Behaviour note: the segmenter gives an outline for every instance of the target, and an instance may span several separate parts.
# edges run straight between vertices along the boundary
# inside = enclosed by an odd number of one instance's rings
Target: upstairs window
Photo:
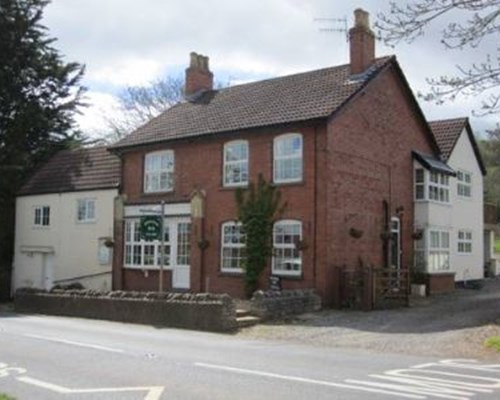
[[[144,190],[146,193],[165,192],[174,190],[173,189],[174,159],[174,153],[171,149],[166,151],[156,152],[147,154],[145,158],[144,186]]]
[[[34,225],[37,226],[49,226],[50,224],[50,207],[48,206],[36,206],[34,209]]]
[[[302,272],[302,264],[301,253],[299,249],[299,245],[302,238],[302,224],[300,221],[288,220],[283,220],[275,223],[273,230],[273,259],[272,270],[273,274],[282,275],[300,275]]]
[[[429,171],[422,168],[416,168],[414,174],[414,192],[415,200],[428,200],[436,202],[447,203],[450,201],[449,194],[449,175],[435,171]]]
[[[274,140],[274,172],[273,174],[275,183],[284,183],[301,181],[303,177],[303,142],[301,134],[287,134],[276,137]]]
[[[224,186],[246,186],[248,183],[248,162],[249,154],[247,141],[235,141],[224,144],[224,168],[223,172],[224,178]]]
[[[471,173],[463,171],[457,171],[457,193],[459,197],[470,198],[472,197],[472,178]]]
[[[82,223],[91,222],[95,221],[95,199],[79,199],[77,202],[77,221]]]
[[[429,175],[429,182],[428,186],[429,196],[429,200],[432,200],[445,203],[449,203],[449,176],[435,171],[431,171]]]
[[[415,198],[418,200],[422,200],[426,198],[425,193],[425,173],[424,169],[420,168],[416,168],[418,169],[415,169]]]

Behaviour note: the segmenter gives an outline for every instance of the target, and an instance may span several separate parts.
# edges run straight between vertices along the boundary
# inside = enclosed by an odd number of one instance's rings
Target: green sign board
[[[147,241],[161,240],[162,221],[160,216],[145,216],[140,218],[140,232],[141,238]]]

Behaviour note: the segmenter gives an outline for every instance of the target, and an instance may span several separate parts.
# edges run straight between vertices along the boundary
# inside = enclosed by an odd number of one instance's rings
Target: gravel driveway
[[[450,358],[500,359],[500,352],[484,348],[483,343],[486,338],[493,335],[500,335],[500,279],[485,280],[483,289],[457,289],[453,294],[437,295],[425,298],[412,299],[410,308],[406,308],[368,312],[341,310],[326,310],[316,313],[306,314],[283,321],[266,323],[242,330],[238,335],[243,338],[254,338],[276,340],[285,340],[318,346],[364,349],[373,351]]]

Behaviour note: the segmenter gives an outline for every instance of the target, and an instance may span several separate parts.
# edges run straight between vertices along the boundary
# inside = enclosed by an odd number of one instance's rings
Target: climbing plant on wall
[[[249,298],[258,287],[259,278],[267,263],[269,258],[272,254],[272,233],[273,225],[278,216],[284,211],[286,204],[281,202],[281,194],[277,188],[269,183],[260,174],[257,183],[250,182],[248,189],[238,188],[235,195],[238,212],[238,219],[242,225],[245,236],[245,244],[246,246],[245,257],[242,263],[245,273],[244,277],[246,294]]]

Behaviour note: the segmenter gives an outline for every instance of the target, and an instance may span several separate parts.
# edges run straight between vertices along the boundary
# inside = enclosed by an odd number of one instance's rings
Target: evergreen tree
[[[15,195],[26,178],[40,163],[44,161],[57,150],[80,141],[80,136],[75,129],[74,114],[79,105],[83,89],[80,83],[83,73],[83,66],[76,63],[66,63],[58,51],[52,46],[55,40],[48,36],[47,28],[42,25],[43,10],[48,4],[49,0],[0,0],[0,298],[5,297],[7,275],[12,263],[15,206]]]

